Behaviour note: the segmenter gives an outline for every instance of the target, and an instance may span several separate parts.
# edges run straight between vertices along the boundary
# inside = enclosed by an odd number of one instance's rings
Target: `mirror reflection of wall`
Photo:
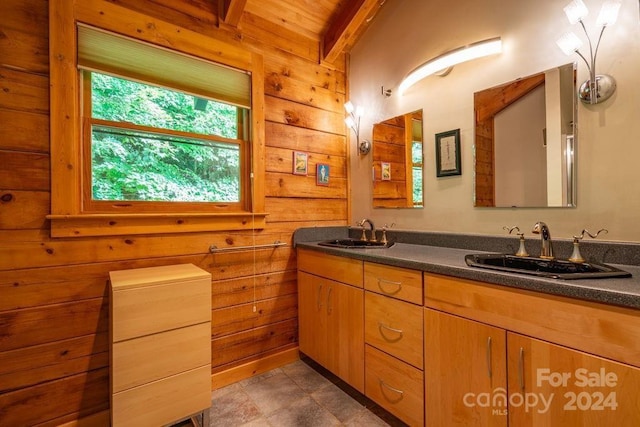
[[[422,110],[405,114],[374,124],[373,129],[373,208],[423,208],[423,186],[422,182],[423,170],[423,159]]]
[[[476,117],[476,176],[475,207],[575,207],[575,141],[573,133],[575,109],[575,63],[555,68],[473,94]]]

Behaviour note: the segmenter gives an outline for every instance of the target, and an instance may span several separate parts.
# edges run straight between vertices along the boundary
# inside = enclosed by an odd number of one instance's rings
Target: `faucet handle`
[[[511,233],[515,230],[517,230],[518,234],[517,232],[516,234],[520,235],[520,230],[518,226],[514,226],[510,227],[506,226],[503,226],[502,229],[508,231],[508,234],[513,234]],[[521,233],[522,235],[525,233]]]
[[[575,243],[583,239],[585,234],[587,234],[590,238],[595,239],[601,233],[608,233],[608,230],[603,228],[603,229],[598,230],[595,234],[595,235],[591,233],[587,230],[585,229],[584,228],[579,236],[573,236],[574,242]]]
[[[520,230],[518,226],[511,226],[513,227],[504,226],[503,229],[507,231],[511,235],[514,230],[518,230],[516,234],[519,236],[519,248],[515,255],[518,256],[524,257],[528,257],[529,255],[525,247],[525,243],[524,232],[520,232]]]
[[[584,228],[579,236],[573,236],[573,250],[571,255],[568,260],[574,262],[580,263],[585,261],[580,252],[579,246],[579,242],[583,239],[586,233],[590,238],[596,238],[601,232],[608,233],[608,229],[601,229],[597,231],[594,235]]]
[[[396,223],[392,223],[391,225],[384,224],[382,228],[382,233],[381,242],[386,244],[387,242],[386,231],[388,228],[392,228],[395,224]]]

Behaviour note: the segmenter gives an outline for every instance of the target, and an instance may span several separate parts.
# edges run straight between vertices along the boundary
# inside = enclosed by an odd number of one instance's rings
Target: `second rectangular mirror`
[[[373,208],[423,208],[423,142],[422,109],[376,123],[373,127]]]
[[[575,64],[571,63],[475,93],[474,97],[475,123],[475,207],[574,207],[576,203],[576,180],[575,161],[577,140],[573,131],[576,125]]]

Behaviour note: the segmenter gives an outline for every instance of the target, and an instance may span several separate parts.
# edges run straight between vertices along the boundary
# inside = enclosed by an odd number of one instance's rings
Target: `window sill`
[[[45,217],[51,221],[51,237],[79,237],[127,235],[178,233],[213,231],[265,229],[267,213],[186,213],[182,214],[174,213],[162,213],[160,214],[87,214],[65,215],[49,215]]]

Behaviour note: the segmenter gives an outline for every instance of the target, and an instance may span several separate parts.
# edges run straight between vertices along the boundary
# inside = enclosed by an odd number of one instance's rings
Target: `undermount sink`
[[[358,249],[359,248],[363,249],[378,248],[387,248],[393,246],[394,242],[389,242],[369,241],[347,238],[345,239],[335,239],[324,241],[317,244],[323,246],[338,248]]]
[[[465,262],[470,266],[507,272],[526,274],[559,279],[578,279],[601,278],[624,277],[631,277],[630,273],[605,264],[601,264],[586,262],[572,262],[567,260],[538,258],[534,257],[526,257],[504,254],[471,254],[465,256]]]

